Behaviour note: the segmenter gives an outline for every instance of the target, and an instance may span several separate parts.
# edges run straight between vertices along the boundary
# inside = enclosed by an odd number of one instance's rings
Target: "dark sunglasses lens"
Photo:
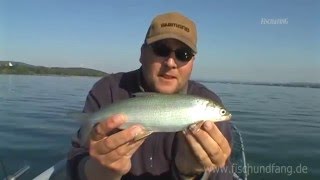
[[[152,46],[152,48],[154,52],[157,56],[165,57],[169,56],[171,52],[170,48],[166,47],[168,46],[162,45],[156,45]]]
[[[183,61],[185,62],[190,61],[193,56],[191,49],[187,48],[180,48],[174,51],[175,55],[178,60]],[[153,51],[157,56],[164,57],[168,57],[172,51],[169,47],[163,44],[153,44],[152,47]]]
[[[177,49],[175,52],[176,57],[181,61],[190,61],[193,55],[193,53],[191,52],[192,51],[185,48],[179,48],[181,49]]]

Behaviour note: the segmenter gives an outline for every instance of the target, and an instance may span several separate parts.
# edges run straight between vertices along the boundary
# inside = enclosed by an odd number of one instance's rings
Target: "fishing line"
[[[247,176],[248,176],[247,172],[247,168],[245,152],[243,140],[242,136],[239,130],[234,123],[232,123],[232,127],[238,135],[239,137],[241,151],[243,162],[243,168],[242,168],[244,171],[244,180],[247,180]]]

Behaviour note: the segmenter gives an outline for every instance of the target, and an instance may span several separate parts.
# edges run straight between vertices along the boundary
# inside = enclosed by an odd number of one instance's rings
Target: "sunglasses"
[[[166,57],[170,56],[171,52],[174,52],[175,54],[175,56],[179,61],[186,62],[190,61],[194,55],[191,49],[187,47],[177,48],[179,49],[173,50],[169,47],[166,45],[162,43],[152,43],[151,46],[153,50],[154,54],[160,57]]]

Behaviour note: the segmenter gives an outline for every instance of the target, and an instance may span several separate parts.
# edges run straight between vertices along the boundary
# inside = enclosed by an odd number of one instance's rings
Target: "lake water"
[[[232,112],[234,122],[242,134],[246,151],[249,179],[295,179],[320,179],[320,89],[304,88],[263,86],[213,83],[203,83],[219,95],[228,109]],[[78,123],[68,117],[69,113],[81,111],[84,104],[87,93],[98,78],[84,77],[36,76],[0,75],[0,159],[4,165],[7,173],[11,174],[26,164],[30,165],[30,169],[21,179],[31,179],[57,162],[64,158],[70,146],[70,138],[78,128]],[[4,179],[4,169],[0,166],[0,179]]]

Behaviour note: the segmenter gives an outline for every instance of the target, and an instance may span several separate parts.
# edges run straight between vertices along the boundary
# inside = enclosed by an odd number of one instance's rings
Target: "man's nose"
[[[167,67],[175,69],[173,68],[177,68],[176,59],[174,52],[173,52],[171,53],[170,54],[166,59],[164,62],[164,63]]]

